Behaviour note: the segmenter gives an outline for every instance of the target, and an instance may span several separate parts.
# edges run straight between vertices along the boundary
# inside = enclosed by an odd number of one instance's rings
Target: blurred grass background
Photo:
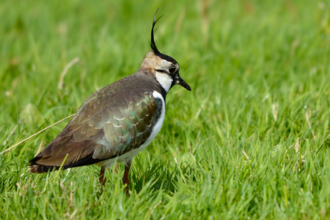
[[[14,1],[2,0],[0,4],[0,152],[26,137],[59,120],[74,113],[84,100],[95,91],[121,78],[134,73],[149,50],[150,30],[154,14],[159,7],[159,15],[164,15],[157,25],[156,38],[160,51],[173,57],[179,62],[181,75],[194,91],[189,92],[178,86],[173,88],[167,96],[166,120],[160,133],[150,146],[134,159],[130,175],[131,181],[131,198],[125,198],[121,181],[123,169],[117,174],[108,171],[105,193],[101,195],[98,179],[99,167],[93,166],[34,176],[28,172],[27,164],[39,148],[50,142],[65,126],[66,122],[57,125],[36,137],[0,156],[0,219],[204,219],[328,219],[330,215],[330,137],[329,45],[330,41],[330,4],[326,1],[292,0],[268,1],[247,0],[153,1]],[[63,89],[58,88],[61,73],[67,64],[79,57],[79,62],[73,65],[65,75]]]

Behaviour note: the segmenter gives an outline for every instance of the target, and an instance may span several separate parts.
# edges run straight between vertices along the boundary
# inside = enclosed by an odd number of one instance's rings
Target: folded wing
[[[43,170],[48,170],[52,168],[58,168],[62,163],[67,154],[63,168],[67,168],[92,164],[105,160],[119,156],[127,152],[137,148],[147,140],[152,131],[152,127],[157,121],[161,114],[162,104],[154,98],[151,92],[145,91],[120,91],[110,94],[105,91],[100,90],[87,99],[79,109],[73,118],[59,135],[40,153],[35,158],[30,161],[30,166],[39,165],[45,166]]]

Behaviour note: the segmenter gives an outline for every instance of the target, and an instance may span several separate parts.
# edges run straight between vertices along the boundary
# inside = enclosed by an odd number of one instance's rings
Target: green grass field
[[[191,93],[177,85],[168,93],[166,118],[161,132],[148,148],[135,157],[130,174],[130,197],[126,198],[121,180],[124,169],[121,165],[118,174],[108,171],[105,193],[100,195],[99,167],[92,166],[39,175],[29,173],[27,166],[30,159],[59,133],[69,120],[62,122],[4,154],[0,155],[0,219],[330,219],[330,3],[326,1],[296,0],[270,1],[245,0],[157,1],[5,1],[0,1],[0,151],[7,149],[14,144],[55,122],[75,112],[85,99],[95,91],[121,78],[134,73],[149,50],[150,30],[154,14],[159,6],[159,15],[164,15],[157,25],[156,38],[159,51],[174,57],[181,65],[181,76],[193,88]],[[69,68],[64,78],[62,89],[58,87],[63,69],[76,57],[80,60]]]

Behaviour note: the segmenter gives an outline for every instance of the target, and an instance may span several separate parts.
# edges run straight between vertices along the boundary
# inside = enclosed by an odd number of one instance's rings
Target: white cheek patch
[[[155,76],[156,76],[157,81],[159,82],[166,92],[168,92],[171,87],[173,80],[169,75],[164,73],[156,72]]]

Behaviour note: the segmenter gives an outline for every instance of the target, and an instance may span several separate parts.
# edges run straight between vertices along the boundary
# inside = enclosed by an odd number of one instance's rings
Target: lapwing
[[[95,164],[101,167],[99,180],[103,189],[106,180],[104,175],[105,169],[110,167],[114,162],[123,162],[125,166],[124,176],[122,180],[127,194],[129,194],[129,172],[133,158],[141,151],[147,147],[160,131],[165,117],[165,105],[166,96],[169,91],[174,85],[178,84],[191,91],[190,86],[179,76],[179,65],[177,61],[171,57],[162,53],[157,49],[154,38],[154,28],[157,22],[156,18],[158,9],[153,20],[151,32],[151,51],[147,53],[140,67],[136,73],[121,79],[97,91],[88,98],[81,106],[71,120],[57,137],[41,152],[31,160],[29,165],[31,173],[43,173],[58,170],[62,165],[62,169]]]

